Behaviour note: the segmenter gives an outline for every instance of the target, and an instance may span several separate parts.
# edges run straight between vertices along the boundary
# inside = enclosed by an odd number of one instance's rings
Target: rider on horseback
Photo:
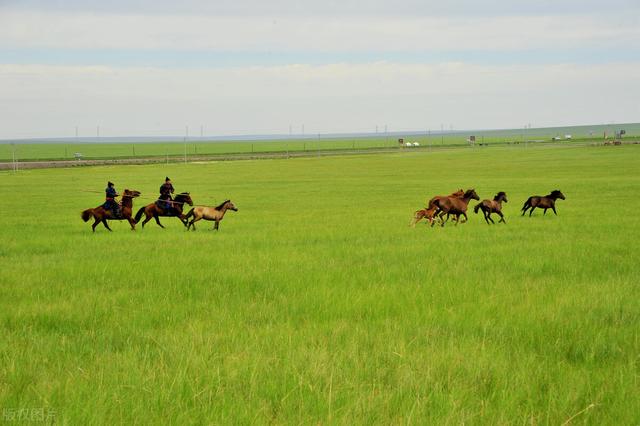
[[[120,208],[119,204],[115,201],[115,197],[118,197],[119,195],[116,190],[113,183],[109,181],[106,189],[105,190],[106,200],[103,206],[106,210],[110,211],[114,217],[118,217],[120,214]]]
[[[158,206],[164,210],[167,215],[171,214],[173,211],[173,204],[171,194],[175,193],[174,192],[174,188],[169,177],[165,177],[165,182],[160,188],[160,193],[159,200],[163,200],[158,202]]]

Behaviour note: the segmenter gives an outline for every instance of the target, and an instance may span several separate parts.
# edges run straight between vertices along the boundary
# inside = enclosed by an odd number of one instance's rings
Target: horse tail
[[[141,207],[136,214],[135,218],[134,219],[135,223],[137,224],[141,218],[143,214],[146,207]]]
[[[527,209],[527,208],[531,206],[531,201],[533,197],[529,197],[525,202],[522,209],[520,210],[523,211]]]
[[[477,214],[479,209],[481,208],[482,204],[483,203],[478,203],[474,208],[474,213]]]
[[[81,217],[84,222],[86,222],[90,219],[93,214],[93,208],[90,208],[85,210],[81,213]]]

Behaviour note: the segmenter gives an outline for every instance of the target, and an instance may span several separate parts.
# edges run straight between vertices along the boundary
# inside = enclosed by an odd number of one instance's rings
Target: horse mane
[[[496,196],[494,196],[493,200],[496,201],[502,196],[504,196],[507,194],[503,191],[501,191],[497,193]]]
[[[215,206],[215,210],[219,210],[223,208],[222,207],[227,203],[231,201],[230,200],[226,200],[216,207]]]
[[[549,195],[549,196],[553,196],[561,194],[561,191],[559,190],[553,190]]]
[[[474,189],[467,189],[469,190],[465,191],[464,195],[465,197],[471,195],[471,193],[475,191]]]
[[[178,199],[179,197],[186,198],[188,195],[189,197],[189,192],[183,192],[178,194],[177,194],[175,198]]]

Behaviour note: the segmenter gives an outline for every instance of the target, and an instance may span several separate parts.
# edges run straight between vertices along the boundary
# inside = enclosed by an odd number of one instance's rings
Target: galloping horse
[[[427,208],[418,210],[414,213],[414,217],[411,222],[410,226],[414,227],[420,220],[426,217],[429,223],[433,225],[433,222],[438,211],[438,207],[435,206],[435,200],[447,197],[448,196],[439,195],[434,197],[427,202]],[[449,195],[451,197],[456,197],[461,198],[464,194],[464,189],[459,189],[459,190]],[[440,218],[442,221],[442,216]]]
[[[229,200],[227,200],[216,207],[196,206],[189,211],[185,218],[187,221],[190,217],[194,218],[187,224],[187,231],[191,226],[195,232],[195,222],[203,219],[211,221],[215,221],[214,230],[218,230],[220,221],[222,220],[227,210],[239,211],[238,210],[235,205]]]
[[[193,202],[188,192],[184,192],[177,195],[173,201],[166,201],[172,203],[174,210],[179,214],[175,215],[167,214],[166,210],[158,206],[156,202],[147,205],[139,209],[135,217],[136,225],[139,221],[144,213],[146,217],[142,223],[142,227],[153,218],[160,227],[165,228],[160,222],[158,217],[163,216],[177,216],[186,227],[187,223],[183,210],[183,207],[185,203],[193,207]]]
[[[453,197],[445,197],[435,200],[434,203],[442,212],[441,216],[446,213],[448,217],[443,221],[441,226],[444,226],[450,215],[456,215],[456,227],[462,214],[467,222],[468,218],[466,212],[468,205],[471,199],[479,200],[479,197],[474,189],[468,189],[461,198]]]
[[[107,225],[107,220],[128,220],[132,230],[135,230],[135,221],[132,217],[133,199],[141,195],[140,191],[125,189],[122,195],[122,205],[120,216],[114,217],[112,212],[104,208],[102,205],[97,207],[84,210],[81,214],[81,217],[86,223],[92,216],[95,220],[92,226],[93,233],[97,225],[101,222],[109,231],[113,230]]]
[[[530,216],[536,207],[539,208],[544,209],[544,214],[546,214],[547,209],[551,208],[556,216],[557,214],[555,207],[555,202],[558,198],[564,200],[565,200],[564,194],[559,190],[553,190],[551,193],[543,197],[539,196],[535,196],[529,197],[523,206],[522,211],[522,217],[526,213],[527,209],[531,209],[528,216]]]
[[[504,217],[501,211],[502,206],[502,202],[508,202],[507,197],[505,192],[501,191],[496,194],[492,201],[487,199],[478,204],[474,208],[474,213],[477,214],[479,209],[481,209],[483,213],[486,223],[496,224],[491,217],[491,213],[495,213],[499,215],[501,219],[500,219],[499,223],[502,222],[506,224]]]

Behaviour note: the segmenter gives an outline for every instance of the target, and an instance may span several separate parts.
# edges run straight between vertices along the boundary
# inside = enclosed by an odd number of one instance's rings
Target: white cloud
[[[162,49],[177,50],[342,52],[371,51],[486,50],[593,47],[636,47],[640,42],[640,30],[635,19],[617,17],[615,23],[605,21],[599,16],[429,17],[368,17],[346,16],[320,17],[299,16],[279,17],[233,16],[227,17],[150,15],[74,14],[10,10],[0,12],[0,47],[9,48],[116,49]]]
[[[567,65],[509,66],[483,66],[460,63],[432,65],[409,65],[389,63],[339,64],[320,66],[301,65],[197,70],[177,69],[42,66],[34,65],[0,65],[0,114],[3,118],[0,138],[62,136],[73,134],[74,126],[78,125],[82,135],[94,134],[96,125],[100,124],[103,136],[134,135],[181,135],[186,124],[196,128],[203,124],[208,134],[287,133],[289,124],[300,125],[304,123],[307,133],[349,131],[372,131],[376,125],[388,124],[390,130],[436,128],[442,123],[460,128],[518,127],[525,123],[542,125],[637,121],[640,108],[640,63],[589,66]]]

